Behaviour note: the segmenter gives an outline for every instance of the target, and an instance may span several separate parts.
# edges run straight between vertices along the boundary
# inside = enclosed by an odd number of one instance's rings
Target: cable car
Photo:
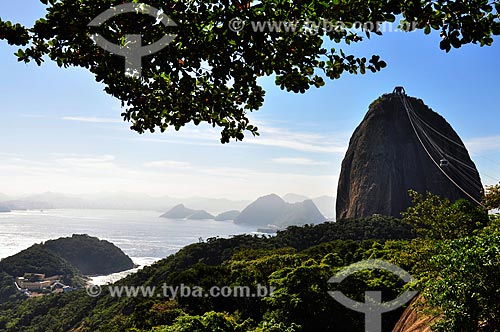
[[[440,160],[440,167],[447,167],[449,164],[448,160],[444,158]]]

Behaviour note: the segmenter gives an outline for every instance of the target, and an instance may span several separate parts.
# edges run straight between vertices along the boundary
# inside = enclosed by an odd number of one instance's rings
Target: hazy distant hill
[[[167,197],[156,198],[144,194],[126,193],[104,193],[89,195],[75,195],[48,192],[44,193],[25,196],[14,200],[9,200],[2,203],[12,209],[105,209],[114,209],[163,210],[175,204],[175,200]]]
[[[329,196],[321,196],[319,197],[313,198],[312,200],[322,214],[331,220],[334,220],[335,216],[335,197]]]
[[[87,203],[88,208],[97,209],[137,210],[153,210],[164,211],[178,203],[175,199],[167,196],[156,197],[141,193],[117,192],[107,192],[105,193],[101,193],[83,196],[83,198]]]
[[[177,201],[182,203],[195,209],[204,210],[216,214],[231,210],[238,210],[240,211],[252,202],[248,200],[231,200],[223,198],[212,198],[196,197],[192,197],[178,200]]]
[[[235,221],[236,223],[245,224],[249,224],[261,226],[265,226],[269,224],[275,224],[282,216],[286,214],[289,205],[281,198],[278,195],[272,194],[261,197],[244,209]]]
[[[65,208],[85,208],[86,206],[85,202],[83,199],[76,196],[62,194],[50,192],[46,192],[46,193],[31,195],[16,199],[3,202],[4,205],[11,209],[19,209],[23,210],[28,209],[42,209]]]
[[[129,210],[146,210],[167,211],[173,207],[177,206],[181,203],[185,206],[191,207],[193,212],[208,211],[211,215],[231,211],[241,211],[247,207],[251,202],[242,200],[217,199],[211,198],[195,197],[180,199],[167,196],[155,197],[146,194],[121,192],[111,193],[103,193],[88,195],[75,195],[48,192],[44,193],[25,196],[14,199],[0,193],[0,211],[17,210],[64,209],[106,209]],[[322,196],[312,199],[321,214],[330,218],[334,216],[334,197]],[[301,203],[310,198],[298,194],[290,193],[285,195],[282,203]],[[205,218],[209,216],[193,216],[196,218]],[[232,217],[235,218],[233,213]]]
[[[232,210],[230,211],[224,212],[216,216],[214,219],[218,221],[225,221],[236,220],[236,218],[240,215],[240,211],[236,210]]]
[[[316,206],[325,217],[332,219],[334,219],[335,215],[335,198],[331,196],[322,196],[314,198],[310,198],[305,196],[293,193],[289,193],[282,197],[286,202],[291,203],[299,203],[309,199],[313,201]]]
[[[283,200],[291,204],[298,203],[302,202],[311,198],[308,197],[303,195],[292,193],[287,193],[287,194],[283,196]]]
[[[0,204],[12,210],[17,209],[23,210],[52,209],[106,209],[129,210],[150,210],[165,211],[178,204],[182,203],[192,207],[197,210],[204,210],[216,213],[236,209],[242,209],[250,203],[249,201],[207,198],[199,197],[186,198],[182,199],[166,196],[156,197],[140,193],[117,192],[113,193],[102,193],[87,195],[74,195],[48,192],[40,194],[29,195],[14,199],[4,195],[0,194]]]
[[[197,211],[187,217],[187,219],[194,220],[199,220],[214,219],[214,216],[206,211],[200,210],[201,211]]]
[[[210,219],[214,219],[214,216],[210,214],[203,210],[194,210],[186,207],[182,204],[179,204],[171,209],[159,217],[173,219],[190,219],[195,220]]]
[[[0,205],[0,213],[10,212],[10,209],[4,206]]]
[[[0,193],[0,202],[6,201],[11,199],[10,197],[4,194]]]
[[[300,225],[308,223],[320,223],[326,220],[311,200],[306,200],[300,203],[291,204],[286,202],[278,195],[273,194],[261,197],[244,209],[234,223],[261,226],[274,225],[284,227],[291,225]]]

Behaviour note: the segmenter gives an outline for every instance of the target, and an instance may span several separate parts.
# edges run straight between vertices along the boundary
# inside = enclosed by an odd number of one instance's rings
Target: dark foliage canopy
[[[86,68],[95,75],[96,81],[104,83],[106,92],[122,101],[125,108],[123,118],[132,123],[131,128],[139,133],[158,130],[164,131],[171,126],[177,130],[189,123],[205,123],[221,128],[221,140],[224,144],[231,139],[242,140],[246,131],[258,135],[257,128],[250,124],[247,114],[258,109],[263,105],[265,92],[259,82],[260,77],[272,76],[281,89],[303,93],[311,87],[323,87],[325,78],[338,79],[345,73],[353,74],[379,71],[387,65],[375,54],[369,59],[345,52],[338,47],[349,48],[349,44],[360,42],[374,34],[382,35],[374,22],[394,22],[400,18],[414,28],[429,33],[433,30],[439,31],[442,37],[440,48],[447,51],[469,43],[489,45],[493,42],[492,36],[500,33],[499,2],[482,0],[452,1],[398,1],[392,0],[356,1],[315,1],[309,0],[291,1],[273,0],[257,1],[215,0],[209,1],[143,0],[147,4],[162,10],[176,23],[176,27],[155,24],[155,19],[147,15],[123,14],[109,20],[99,28],[86,26],[97,16],[112,7],[122,4],[123,0],[40,0],[46,7],[47,14],[29,27],[0,20],[0,37],[10,44],[23,46],[16,54],[20,61],[41,63],[48,58],[62,67],[76,66]],[[124,76],[124,59],[100,49],[89,37],[89,33],[100,33],[111,42],[123,45],[126,41],[125,35],[143,32],[143,45],[150,44],[167,34],[177,34],[176,38],[161,51],[143,59],[142,78],[133,78]],[[255,32],[249,23],[238,33],[229,29],[230,21],[236,18],[246,22],[293,22],[298,28],[290,30]],[[335,24],[335,29],[326,29],[320,24],[315,34],[303,27],[308,22],[329,22]],[[351,28],[355,22],[372,22],[356,30]]]

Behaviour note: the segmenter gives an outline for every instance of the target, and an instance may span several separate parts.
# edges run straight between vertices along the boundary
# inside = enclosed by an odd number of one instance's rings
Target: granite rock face
[[[399,217],[401,212],[411,205],[411,200],[407,193],[410,188],[424,194],[427,191],[454,201],[461,198],[480,201],[482,186],[479,174],[461,139],[445,119],[427,107],[420,99],[394,94],[386,94],[373,102],[363,120],[352,136],[342,164],[337,193],[336,211],[337,219],[362,218],[377,214]],[[411,111],[407,114],[404,99]],[[440,165],[443,158],[448,165]],[[463,192],[458,186],[462,187],[467,193]]]

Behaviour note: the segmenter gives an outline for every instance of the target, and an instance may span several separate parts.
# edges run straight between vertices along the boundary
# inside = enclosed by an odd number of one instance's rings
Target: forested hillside
[[[494,290],[500,288],[500,254],[500,218],[487,215],[484,210],[465,201],[450,202],[429,194],[425,196],[414,195],[414,206],[407,211],[403,220],[379,216],[364,219],[289,228],[273,237],[242,235],[227,239],[211,238],[205,242],[189,245],[178,252],[118,282],[115,286],[154,286],[160,289],[163,284],[194,286],[207,290],[214,286],[246,285],[255,290],[261,285],[275,287],[272,296],[260,297],[178,297],[174,299],[143,296],[113,298],[106,287],[99,297],[91,297],[83,290],[59,296],[50,296],[32,301],[12,302],[1,307],[0,331],[115,331],[154,332],[239,331],[270,332],[364,331],[364,315],[343,307],[328,294],[328,290],[339,290],[352,299],[362,302],[366,290],[382,290],[384,300],[395,299],[404,289],[404,282],[396,276],[381,270],[363,270],[352,275],[340,284],[328,284],[329,278],[346,266],[365,259],[384,259],[399,266],[412,274],[418,280],[410,287],[421,292],[426,300],[426,312],[442,317],[435,328],[441,331],[477,331],[479,325],[497,327],[498,308]],[[383,331],[391,331],[405,308],[401,308],[383,315]]]

